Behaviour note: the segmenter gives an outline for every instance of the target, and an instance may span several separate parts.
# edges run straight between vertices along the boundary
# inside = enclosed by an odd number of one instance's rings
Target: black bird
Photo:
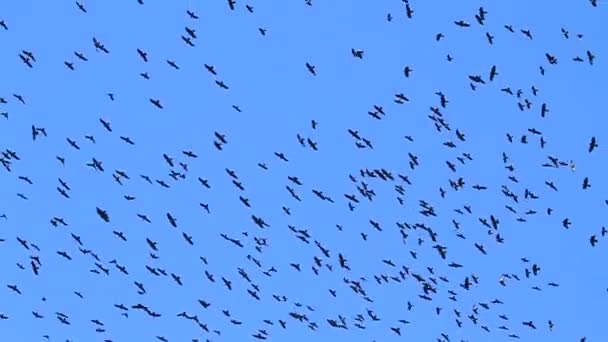
[[[127,143],[131,145],[134,145],[134,143],[129,137],[121,136],[120,135],[120,139]]]
[[[110,126],[109,122],[106,121],[101,118],[99,120],[100,122],[103,126],[108,132],[112,132],[111,126]]]
[[[591,51],[587,50],[586,52],[588,61],[590,65],[593,65],[594,64],[595,56]]]
[[[492,45],[493,45],[494,36],[493,36],[488,32],[486,32],[486,39],[487,39],[489,44]]]
[[[596,148],[600,146],[598,145],[595,137],[596,136],[592,137],[589,143],[588,152],[590,153]]]
[[[192,29],[188,27],[185,27],[185,29],[188,34],[192,39],[196,39],[197,37],[195,31],[195,29]]]
[[[360,59],[364,59],[363,58],[364,51],[362,50],[351,48],[351,54],[354,55],[352,56]]]
[[[587,188],[591,187],[591,185],[589,181],[589,178],[587,177],[585,177],[583,181],[582,188],[584,190],[589,189]]]
[[[286,162],[290,161],[287,159],[283,153],[275,152],[274,151],[275,156],[276,156],[280,159]]]
[[[216,70],[215,72],[214,66],[206,64],[204,64],[204,67],[213,75],[217,75]]]
[[[161,109],[165,108],[161,105],[160,100],[156,99],[154,99],[150,98],[149,101],[155,106],[160,109]]]
[[[490,81],[494,81],[493,80],[498,74],[497,69],[496,71],[496,66],[494,66],[496,65],[492,66],[490,73],[490,78],[489,76]]]
[[[456,132],[457,138],[462,141],[465,141],[465,135],[457,129]]]
[[[194,152],[190,151],[182,151],[183,154],[188,157],[192,158],[196,158],[198,157]]]
[[[166,60],[166,63],[173,68],[177,70],[179,70],[180,69],[178,65],[177,65],[175,61],[170,60]]]
[[[93,41],[96,51],[101,51],[107,53],[105,54],[109,54],[109,50],[105,47],[105,45],[98,40],[94,37],[93,36]]]
[[[406,78],[409,78],[411,74],[411,72],[414,70],[409,66],[405,66],[403,72],[404,70],[404,74]]]
[[[546,115],[549,111],[548,107],[547,107],[546,103],[543,103],[541,107],[541,117],[545,117]]]
[[[25,105],[26,104],[23,97],[22,96],[22,95],[17,94],[13,94],[13,98],[14,97],[20,102]]]
[[[307,62],[306,65],[307,68],[310,73],[314,76],[318,75],[316,73],[315,66],[312,65]]]
[[[74,55],[78,58],[83,61],[88,61],[88,60],[85,56],[85,55],[76,51],[74,51]]]
[[[596,245],[598,241],[596,236],[594,235],[592,235],[589,240],[592,247],[596,247],[594,246]]]
[[[142,50],[138,48],[137,51],[139,55],[142,59],[144,62],[148,62],[148,57],[147,53]]]
[[[199,19],[199,18],[193,11],[187,10],[186,12],[191,19]]]
[[[171,273],[171,276],[176,283],[180,286],[183,286],[183,284],[181,280],[181,277],[173,273]]]
[[[222,143],[225,144],[227,144],[227,142],[225,134],[221,134],[216,131],[217,132],[214,132],[215,137]]]
[[[97,213],[102,220],[109,223],[110,221],[109,215],[108,215],[107,211],[104,210],[98,207],[97,206],[96,211]]]
[[[172,227],[177,228],[177,220],[169,213],[166,214],[168,220]]]
[[[409,3],[406,3],[406,15],[408,19],[412,19],[414,11],[411,7]]]
[[[181,37],[184,42],[188,45],[192,47],[195,47],[195,44],[193,43],[191,38],[189,37],[184,36],[182,35]]]
[[[531,40],[533,39],[532,36],[531,32],[532,31],[528,30],[521,29],[520,31],[527,37]]]
[[[81,2],[76,1],[76,4],[79,9],[84,13],[88,13],[87,12],[84,6]]]
[[[228,90],[229,88],[224,82],[220,80],[216,80],[215,82],[220,88]]]
[[[8,288],[14,292],[18,294],[22,294],[22,293],[18,287],[16,286],[18,285],[9,285],[11,284],[7,285]]]

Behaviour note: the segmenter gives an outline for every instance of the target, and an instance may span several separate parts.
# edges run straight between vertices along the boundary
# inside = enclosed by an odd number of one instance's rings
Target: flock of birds
[[[512,228],[542,215],[556,218],[564,229],[578,229],[566,212],[540,204],[547,192],[558,192],[561,185],[549,178],[542,184],[528,184],[507,149],[514,144],[537,144],[541,152],[551,139],[539,125],[521,134],[506,132],[504,152],[498,157],[507,173],[506,182],[498,188],[461,175],[462,168],[478,165],[470,147],[468,132],[452,123],[448,91],[437,90],[427,116],[436,143],[451,155],[447,160],[421,150],[405,152],[400,168],[374,167],[337,171],[351,185],[342,193],[312,185],[316,182],[303,170],[290,169],[287,177],[280,176],[300,156],[277,149],[254,165],[220,166],[222,175],[212,179],[199,170],[202,164],[211,164],[229,149],[238,150],[230,130],[213,130],[210,154],[193,149],[156,151],[159,170],[144,172],[120,167],[111,154],[91,156],[99,145],[113,139],[131,149],[139,148],[138,137],[123,133],[108,117],[94,118],[98,128],[79,137],[56,135],[52,126],[32,123],[27,136],[38,148],[24,152],[17,146],[2,146],[0,182],[4,190],[17,181],[18,193],[4,193],[0,213],[0,251],[6,260],[6,251],[13,247],[10,263],[22,273],[18,277],[3,269],[4,297],[30,297],[27,315],[0,300],[0,336],[6,337],[16,325],[26,325],[48,341],[83,341],[92,339],[74,335],[73,325],[91,325],[85,329],[104,341],[122,341],[116,337],[120,329],[136,330],[143,340],[173,341],[177,331],[187,331],[192,341],[228,340],[234,331],[245,331],[251,339],[285,341],[282,334],[295,329],[306,341],[334,330],[340,340],[353,341],[363,336],[375,341],[408,339],[414,329],[429,330],[438,342],[469,341],[468,333],[482,331],[486,341],[527,338],[532,330],[554,331],[561,324],[550,317],[513,317],[503,310],[505,302],[498,293],[480,299],[475,289],[492,281],[505,291],[519,283],[532,284],[529,291],[560,291],[560,280],[542,278],[545,266],[525,256],[514,256],[521,263],[517,271],[500,272],[495,279],[479,277],[476,270],[485,257],[508,242]],[[63,64],[65,73],[77,73],[88,63],[104,71],[103,56],[115,53],[112,41],[93,36],[89,47],[69,52],[63,61],[44,60],[44,51],[24,47],[16,55],[14,68],[36,73],[42,63]],[[480,6],[467,18],[453,20],[454,29],[475,31],[490,45],[500,45],[503,35],[517,35],[535,43],[534,30],[496,22],[501,17]],[[541,85],[532,85],[527,89],[505,85],[495,91],[513,99],[513,111],[537,116],[544,124],[557,109],[541,99]],[[21,227],[10,235],[7,226],[20,226],[20,216],[38,216],[35,212],[10,210],[14,201],[25,201],[28,209],[42,206],[55,213],[47,220],[54,234],[66,237],[60,250],[54,242],[39,239],[35,227]],[[590,73],[600,62],[592,48],[584,48],[572,57],[546,52],[538,55],[538,77],[544,77],[562,63],[577,63]],[[293,131],[293,144],[315,156],[334,142],[318,137],[331,113],[321,113],[307,120],[307,134]],[[184,71],[178,60],[163,57],[140,46],[129,51],[142,70],[115,77],[133,77],[142,82],[153,82],[155,76],[149,65],[158,61],[175,72]],[[26,90],[21,93],[0,94],[0,124],[16,136],[24,131],[10,125],[31,103]],[[450,178],[424,189],[425,199],[413,199],[409,193],[426,185],[415,181],[420,166],[434,158],[449,170]],[[391,105],[374,104],[363,110],[370,125],[396,115],[416,99],[402,91],[392,94]],[[59,291],[82,302],[68,309],[61,299],[44,294],[50,278],[46,264],[60,261],[71,280]],[[382,150],[364,130],[345,126],[336,139],[348,139],[352,150],[390,156],[394,151]],[[199,14],[189,6],[182,34],[174,38],[192,49],[198,49],[201,36],[210,34],[211,28],[202,29]],[[491,65],[486,71],[467,74],[466,85],[475,93],[501,80],[503,74],[499,65]],[[102,286],[131,293],[132,301],[93,301],[108,294],[76,287],[77,279],[91,277]],[[532,168],[540,174],[557,168],[576,172],[576,161],[552,154]],[[400,13],[389,13],[379,20],[389,23],[420,20],[413,1],[402,0]],[[219,68],[207,60],[199,65],[221,91],[231,91],[238,81],[224,82]],[[20,25],[0,13],[0,41],[18,41]],[[252,196],[251,188],[260,180],[280,186],[286,197],[281,205],[273,194]],[[152,115],[172,115],[172,106],[159,95],[144,98]],[[485,214],[474,205],[477,195],[491,193],[505,204]],[[147,200],[166,209],[161,212],[147,211],[143,194],[131,192],[136,183],[164,190],[147,196]],[[301,72],[315,83],[327,69],[311,60],[301,63]],[[230,220],[217,213],[237,202],[246,220],[228,228]],[[451,323],[445,326],[416,326],[424,308]],[[184,196],[169,200],[169,193],[186,189],[206,198],[191,207]],[[599,247],[608,234],[608,230],[601,226],[588,234],[588,248]],[[589,135],[587,146],[580,146],[579,152],[591,155],[602,153],[601,139]],[[234,104],[228,109],[234,117],[232,125],[239,126],[239,116],[257,116],[243,104]],[[129,94],[109,91],[98,96],[116,109]],[[227,0],[226,9],[256,15],[256,5]],[[39,203],[34,188],[50,188],[59,204]],[[368,50],[352,47],[343,56],[365,64]],[[350,226],[337,222],[356,214],[363,207],[371,215]],[[565,40],[583,40],[585,35],[562,28],[554,32]],[[90,16],[93,8],[81,0],[75,3],[73,15]],[[181,273],[178,264],[194,259],[197,278]],[[383,200],[393,201],[397,208],[417,208],[409,216],[377,204]],[[417,65],[404,65],[401,77],[408,82],[417,78]],[[330,225],[308,226],[293,218],[314,216]],[[35,152],[51,155],[56,165],[43,165],[32,156]],[[159,320],[176,320],[164,332],[152,331]],[[57,183],[43,185],[36,175],[40,168]],[[397,255],[384,254],[381,245],[398,244]],[[585,191],[593,186],[590,177],[580,177],[580,190]],[[217,215],[216,227],[201,227],[201,220]],[[400,298],[384,298],[388,287],[398,287]],[[450,34],[446,31],[428,39],[439,45]],[[453,204],[452,195],[467,192],[466,202]],[[53,139],[65,145],[56,150],[42,147]],[[445,55],[445,63],[458,64],[456,51]],[[63,328],[42,331],[41,319]],[[99,244],[92,238],[103,235],[113,238],[108,244]],[[375,305],[388,299],[391,312],[385,312]],[[475,259],[464,262],[453,256],[473,253]],[[258,27],[263,40],[272,35],[270,28]],[[354,311],[341,311],[339,298],[352,306]],[[318,212],[309,205],[316,200],[327,208]],[[325,286],[323,295],[311,293],[315,284]],[[168,301],[174,311],[157,309],[162,301]],[[405,135],[402,142],[414,144],[417,135]],[[339,155],[333,161],[317,160],[340,168]],[[6,145],[11,137],[1,136],[0,145]],[[305,7],[316,8],[312,0],[305,0]],[[93,181],[79,181],[77,177],[95,177]],[[251,145],[239,152],[251,155]],[[228,216],[242,217],[230,208]],[[287,291],[291,286],[299,286],[297,293]],[[87,185],[100,188],[89,194]],[[324,239],[330,229],[336,237]],[[137,0],[139,7],[149,5],[143,0]],[[253,167],[252,176],[241,174]],[[374,337],[363,334],[374,328]],[[91,198],[97,205],[84,206]],[[126,253],[119,259],[118,248]],[[65,208],[74,208],[67,217]],[[591,8],[600,3],[590,0]],[[87,156],[84,163],[74,161]]]

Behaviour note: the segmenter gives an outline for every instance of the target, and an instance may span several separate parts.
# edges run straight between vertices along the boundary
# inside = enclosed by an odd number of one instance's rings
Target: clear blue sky
[[[12,170],[0,169],[0,267],[0,315],[1,341],[39,341],[47,334],[51,341],[154,341],[158,335],[173,341],[246,341],[263,328],[271,341],[445,341],[444,333],[453,341],[510,341],[512,333],[527,341],[606,341],[605,310],[608,306],[608,275],[604,272],[608,240],[600,235],[606,214],[606,75],[606,4],[583,1],[456,2],[411,0],[412,19],[406,17],[406,4],[400,1],[296,1],[250,2],[253,14],[238,0],[233,11],[226,1],[84,1],[85,14],[71,1],[22,1],[0,1],[0,18],[9,29],[0,28],[0,96],[8,102],[0,105],[0,144],[3,162]],[[395,180],[361,176],[361,170],[386,169]],[[349,128],[371,142],[373,148],[358,148]],[[543,167],[549,156],[577,166]],[[429,202],[437,216],[422,216],[419,200]],[[162,316],[155,319],[131,307],[140,303]],[[490,220],[491,215],[501,222],[490,234],[480,219]],[[211,332],[204,332],[195,321],[176,316],[182,312],[197,317]],[[195,29],[194,47],[185,44],[186,28]],[[130,176],[120,186],[112,177],[118,169]],[[226,136],[221,152],[214,147],[215,132]],[[317,143],[318,151],[298,143],[297,135]],[[339,321],[342,315],[347,329],[330,327],[327,319]],[[244,190],[239,190],[225,170],[234,170]],[[372,193],[370,202],[358,190],[363,182]],[[462,177],[465,185],[454,190],[448,181]],[[300,323],[288,313],[306,314],[309,323]],[[251,216],[262,217],[269,226],[261,230]],[[222,233],[243,243],[243,249],[220,237]],[[486,12],[482,25],[474,18],[482,5]],[[103,172],[86,165],[94,159],[102,162]],[[146,238],[158,242],[154,260]],[[334,202],[320,200],[311,190],[320,190]],[[599,146],[590,154],[587,146],[594,135]],[[399,105],[393,99],[402,92],[410,101]],[[109,213],[109,223],[99,218],[96,207]],[[367,114],[382,106],[381,121]],[[447,247],[446,260],[440,257],[435,245]],[[431,292],[432,302],[420,298],[424,287]],[[339,255],[346,257],[350,271],[339,266]],[[437,237],[434,243],[427,232],[414,224],[423,224]],[[346,280],[358,282],[369,301]],[[419,165],[412,169],[408,153],[417,156]],[[357,196],[352,212],[345,194]],[[62,218],[68,226],[50,225],[53,218]],[[330,251],[328,259],[315,244],[316,240]],[[95,50],[94,37],[110,53]],[[266,239],[267,245],[256,251],[256,239]],[[58,321],[57,312],[67,315],[68,326]],[[224,288],[222,277],[232,281],[233,291]],[[295,200],[285,188],[292,187],[302,201]],[[177,219],[177,228],[170,226],[167,212]],[[363,50],[363,59],[354,57],[350,49]],[[550,65],[545,53],[557,57],[557,65]],[[170,168],[162,154],[172,157],[176,166]],[[147,293],[140,295],[134,282],[142,283]],[[436,92],[441,92],[448,101],[444,109]],[[525,275],[535,265],[541,268],[537,275]],[[432,118],[449,126],[438,131]],[[109,275],[99,271],[93,252]],[[171,274],[181,276],[183,287],[172,280]],[[468,291],[461,287],[467,277],[472,284]],[[209,180],[210,190],[199,183],[198,178]],[[125,318],[115,304],[129,308]],[[188,158],[182,151],[193,151],[199,158]],[[250,282],[239,275],[239,267],[247,272]],[[291,183],[289,176],[297,176],[303,185]],[[518,199],[504,196],[503,185]],[[156,108],[149,99],[159,100],[164,109]],[[566,217],[572,222],[568,230],[561,225]],[[380,320],[374,322],[366,310],[372,310]],[[322,259],[316,275],[314,256]],[[167,271],[155,276],[145,268]],[[113,231],[122,232],[128,241],[121,241]],[[192,237],[194,245],[188,245],[182,233]],[[315,67],[316,77],[307,70],[306,63]],[[590,66],[587,50],[597,57]],[[258,286],[256,301],[248,292]],[[138,54],[137,49],[147,53],[147,63]],[[499,74],[488,80],[493,65]],[[477,74],[486,84],[469,80]],[[171,169],[185,177],[170,178]],[[581,189],[586,176],[592,187]],[[541,118],[543,102],[550,111]],[[290,225],[309,234],[291,232]],[[213,65],[215,77],[203,65]],[[526,189],[539,198],[526,198]],[[247,208],[238,196],[250,199]],[[198,299],[212,304],[203,309]],[[121,273],[112,260],[129,272]],[[429,108],[439,107],[441,118]],[[474,246],[483,244],[485,256]],[[39,133],[33,141],[32,124]],[[81,148],[70,147],[68,137]],[[148,215],[150,224],[136,215]],[[99,120],[110,123],[111,133]],[[9,290],[15,284],[22,294]],[[537,329],[523,325],[531,320]],[[551,181],[559,192],[544,184]],[[390,328],[400,328],[401,338]],[[462,19],[469,27],[454,24]],[[198,203],[208,204],[209,214]],[[379,222],[380,232],[369,221]],[[490,46],[485,33],[494,37]],[[389,281],[376,282],[383,274]],[[274,154],[283,153],[288,163]],[[187,173],[178,163],[187,163]]]

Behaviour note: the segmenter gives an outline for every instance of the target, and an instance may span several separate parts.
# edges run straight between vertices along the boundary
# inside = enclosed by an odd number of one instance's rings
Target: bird
[[[102,118],[100,118],[99,121],[102,125],[108,132],[112,132],[112,129],[110,123]]]
[[[109,51],[102,42],[97,39],[98,38],[93,37],[93,43],[96,50],[97,51],[101,51],[107,54],[111,53]]]
[[[189,10],[186,11],[188,15],[191,19],[199,19],[199,18],[193,11]]]
[[[164,108],[160,102],[160,100],[156,99],[154,99],[150,98],[149,100],[153,105],[159,109],[163,109]]]
[[[204,66],[207,70],[209,72],[213,75],[216,75],[217,77],[217,72],[215,70],[214,66],[206,64],[204,64]]]
[[[352,56],[360,59],[364,59],[363,58],[364,51],[362,50],[351,48],[351,54],[354,55]]]
[[[594,235],[592,235],[589,240],[592,247],[596,247],[595,246],[598,242],[597,237]]]
[[[592,137],[589,143],[588,151],[589,153],[594,152],[592,151],[600,145],[597,144],[596,137]]]
[[[411,67],[409,66],[405,66],[404,69],[404,74],[406,78],[409,78],[411,74],[412,70],[413,71]]]
[[[307,62],[306,65],[307,68],[310,73],[314,76],[318,75],[316,74],[316,70],[315,66],[312,65]]]
[[[492,66],[490,73],[489,80],[491,81],[495,80],[493,79],[498,75],[495,64],[494,66]]]
[[[104,210],[98,207],[97,206],[96,211],[97,213],[100,218],[104,221],[108,223],[110,222],[110,219],[108,214],[107,211]]]
[[[138,48],[137,51],[140,57],[144,62],[148,62],[148,54],[142,50]]]
[[[595,57],[595,55],[589,50],[587,50],[586,53],[588,62],[590,65],[594,65]]]
[[[81,2],[77,1],[76,4],[80,11],[84,12],[82,13],[87,13],[87,12],[84,6]]]
[[[220,88],[228,90],[229,88],[224,82],[220,80],[216,80],[215,82]]]
[[[166,63],[171,67],[177,70],[179,70],[180,69],[178,65],[177,65],[175,61],[171,60],[166,60]]]
[[[406,2],[406,15],[408,19],[412,19],[413,17],[414,10],[411,7],[409,3],[410,2]]]

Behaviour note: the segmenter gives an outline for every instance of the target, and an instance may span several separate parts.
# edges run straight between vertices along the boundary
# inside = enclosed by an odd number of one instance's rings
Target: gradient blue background
[[[266,329],[273,341],[435,341],[443,331],[454,341],[506,341],[511,332],[528,341],[604,341],[608,278],[605,267],[607,241],[599,237],[606,213],[606,123],[605,116],[607,11],[602,2],[595,9],[586,1],[527,1],[491,2],[411,1],[415,17],[406,19],[402,2],[313,1],[313,7],[301,1],[251,2],[255,13],[248,13],[240,0],[232,12],[225,1],[134,1],[83,1],[88,13],[80,12],[73,1],[0,1],[0,15],[10,30],[0,30],[0,95],[8,101],[0,110],[9,112],[9,120],[0,117],[0,148],[15,150],[20,156],[11,173],[0,170],[1,210],[9,219],[0,221],[0,312],[10,317],[0,322],[0,338],[4,341],[36,341],[49,334],[52,341],[153,341],[157,335],[173,340],[245,341],[259,329]],[[380,260],[390,259],[428,278],[427,265],[451,281],[440,282],[432,303],[419,299],[420,286],[413,278],[378,286],[372,275],[398,273]],[[448,247],[448,259],[442,262],[425,233],[413,230],[404,246],[395,222],[426,223],[438,233],[440,243]],[[359,177],[359,168],[382,168],[409,176],[412,186]],[[428,118],[430,106],[440,106],[435,91],[442,91],[450,102],[442,112],[454,131],[438,133]],[[322,255],[312,242],[317,239],[331,250],[334,272],[311,273],[312,257]],[[81,254],[69,233],[80,235],[86,248],[94,250],[110,270],[110,276],[92,274],[93,258]],[[189,164],[187,179],[173,182],[163,152]],[[131,309],[127,320],[112,305],[143,303],[164,316],[154,319]],[[498,216],[505,244],[497,244],[477,219]],[[252,300],[236,267],[243,267],[261,288],[261,301]],[[343,278],[368,278],[363,284],[374,303],[367,303],[349,289]],[[467,75],[480,73],[486,80],[493,64],[501,74],[492,82],[471,91]],[[500,91],[503,87],[522,89],[533,109],[521,113],[515,98]],[[466,318],[474,304],[498,298],[505,303],[480,310],[478,326]],[[577,170],[541,168],[549,155],[576,162]],[[377,194],[372,203],[360,197],[348,174],[366,182]],[[182,310],[197,316],[222,335],[204,334],[195,323],[175,316]],[[154,277],[145,270],[146,263],[180,275],[185,285],[180,287],[169,277]],[[355,329],[353,317],[372,308],[382,321],[365,323],[366,330]],[[304,312],[320,326],[316,333],[287,316],[290,311]],[[356,149],[348,127],[371,139],[375,149]],[[520,184],[508,181],[500,153],[508,153]],[[423,198],[435,207],[438,217],[421,217],[417,202]],[[312,234],[310,246],[299,241],[287,227],[289,223]],[[196,47],[188,47],[181,39],[185,26],[197,29]],[[212,64],[230,90],[220,89],[202,64]],[[346,316],[350,330],[331,329],[325,319]],[[225,133],[229,142],[221,152],[213,148],[214,131]],[[457,286],[473,272],[481,283],[469,292]],[[37,61],[31,70],[17,56],[24,49],[34,52]],[[298,145],[297,132],[318,142],[319,152]],[[224,168],[235,169],[247,191],[236,190]],[[72,187],[69,201],[56,192],[58,176]],[[266,237],[270,245],[261,255],[253,249],[253,236]],[[584,57],[587,49],[597,56],[595,65],[571,62],[574,55]],[[448,178],[464,177],[468,186],[457,192],[449,190]],[[159,260],[151,260],[145,237],[159,242]],[[49,137],[31,141],[31,124],[46,128]],[[501,184],[520,194],[519,206],[500,193]],[[388,113],[380,122],[366,114],[377,103]],[[132,177],[119,187],[110,176],[118,168]],[[361,202],[353,212],[349,212],[344,193],[355,193]],[[29,264],[32,253],[43,261],[39,276],[33,276]],[[247,246],[239,249],[219,237],[222,232],[241,239]],[[41,252],[27,251],[16,241],[16,235],[40,246]],[[535,127],[548,142],[544,151],[526,129]],[[168,182],[170,190],[144,182],[139,173]],[[525,278],[523,270],[536,262],[542,269],[538,277]],[[351,263],[350,273],[338,268],[337,253],[343,253]],[[252,214],[263,217],[271,226],[261,231],[250,220]],[[405,206],[398,206],[395,184],[406,186]],[[484,27],[473,19],[480,5],[488,11]],[[419,156],[421,166],[413,171],[408,166],[408,151]],[[85,166],[94,157],[104,162],[103,174]],[[321,202],[310,190],[321,189],[337,203]],[[520,276],[503,287],[497,282],[502,272]],[[70,226],[54,228],[48,222],[52,216],[63,217]],[[53,315],[59,311],[70,315],[71,326],[61,325]],[[92,37],[101,40],[111,53],[94,52]],[[451,219],[459,221],[467,240],[456,238]],[[411,101],[403,105],[393,104],[393,94],[403,92]],[[600,147],[590,155],[586,147],[591,136],[597,136]],[[112,222],[101,222],[94,207],[107,209]],[[284,185],[294,186],[304,201],[293,201]],[[234,327],[220,310],[226,309],[244,325]],[[455,158],[465,151],[475,160],[462,166]],[[170,227],[164,215],[170,211],[178,220],[178,230]],[[131,273],[124,276],[108,262],[114,258]],[[105,322],[106,333],[97,334],[91,318]],[[539,212],[524,223],[515,221],[531,208]],[[537,200],[522,200],[525,187],[542,197]],[[453,308],[462,312],[463,329],[455,326]],[[453,212],[465,204],[473,206],[472,216]],[[560,64],[549,67],[544,53],[555,54]],[[221,275],[233,281],[234,291],[227,291],[221,283]],[[143,282],[148,293],[138,296],[133,281]],[[546,101],[551,111],[545,119],[540,118],[540,105]],[[366,51],[362,60],[351,57],[351,47]],[[305,62],[317,65],[317,78],[307,73]],[[188,161],[180,151],[193,150],[200,158]],[[208,178],[213,189],[201,188],[196,177]],[[111,230],[124,231],[129,242],[118,241]],[[264,264],[261,270],[245,257],[250,253]],[[287,176],[299,176],[304,186],[290,185]],[[15,295],[4,284],[17,284],[24,295]],[[147,99],[159,98],[166,109],[158,110]],[[137,47],[148,52],[148,64],[138,58]],[[66,136],[79,142],[80,152],[67,145]],[[196,246],[187,245],[180,232],[191,234]],[[480,255],[473,243],[484,243],[488,256]],[[459,293],[457,303],[447,300],[450,288]],[[445,166],[446,159],[458,164],[456,175]],[[381,233],[370,227],[370,218],[383,224]],[[261,272],[273,266],[279,270],[270,279]],[[113,133],[105,131],[98,118],[111,122]],[[583,177],[590,177],[592,188],[581,191]],[[466,133],[467,142],[457,141],[454,129]],[[252,208],[245,208],[237,197],[250,197]],[[566,216],[574,223],[569,231],[560,226]],[[520,323],[533,319],[538,329],[533,331]],[[272,293],[288,296],[288,302],[275,302]],[[211,216],[200,209],[199,202],[210,203]],[[147,214],[153,224],[142,223],[135,214]],[[455,19],[469,21],[469,29],[455,26]],[[133,147],[118,139],[122,134],[135,140]],[[593,233],[601,240],[594,249],[588,242]],[[66,250],[74,259],[69,262],[55,253]],[[206,280],[204,269],[216,275],[216,284]],[[402,71],[407,64],[415,70],[407,80]],[[446,267],[451,260],[465,265],[460,270]],[[83,52],[90,61],[78,61],[72,52]],[[529,41],[519,30],[530,29],[535,39]],[[490,187],[481,193],[470,187],[476,183]],[[213,305],[204,310],[196,301],[203,298]],[[11,94],[23,94],[26,105],[19,104]],[[495,35],[494,45],[487,44],[485,31]],[[548,180],[559,186],[556,193],[543,184]],[[194,10],[201,19],[191,20],[185,10]],[[62,62],[74,61],[76,71],[69,71]],[[280,161],[273,152],[284,152],[289,162]],[[562,26],[571,33],[568,41],[559,33]],[[528,134],[529,145],[519,144],[520,135]],[[506,142],[507,131],[517,138],[513,145]],[[442,145],[450,139],[458,145],[454,150]],[[176,61],[181,70],[169,68],[167,59]],[[445,199],[439,198],[439,186],[449,191]],[[513,205],[520,214],[509,213],[503,205]],[[289,263],[301,263],[303,272],[296,272]],[[34,184],[23,183],[17,176],[29,176]],[[278,319],[287,320],[288,330],[280,329]],[[388,328],[401,326],[400,339]],[[131,203],[122,199],[127,193],[138,198]],[[66,157],[65,168],[56,161],[57,155]],[[549,318],[556,324],[553,333],[546,326]],[[316,130],[310,129],[311,118],[320,122]],[[292,215],[287,217],[280,207],[291,207]],[[512,24],[517,33],[507,32],[504,24]],[[548,70],[543,78],[538,71],[541,64]],[[269,171],[258,168],[257,162],[267,163]],[[411,312],[405,310],[409,299],[415,306]],[[330,297],[329,288],[338,290],[337,298]],[[535,98],[530,92],[533,85],[540,90]],[[83,138],[94,134],[96,145]],[[46,316],[35,320],[31,310]],[[315,309],[295,308],[297,302]],[[438,31],[447,37],[436,43]],[[148,71],[149,82],[138,75]],[[402,327],[399,318],[412,322]],[[415,261],[408,251],[419,252]],[[496,329],[505,324],[509,333]],[[208,267],[198,256],[208,257]],[[508,314],[508,323],[497,317]],[[444,308],[438,317],[435,306]]]

